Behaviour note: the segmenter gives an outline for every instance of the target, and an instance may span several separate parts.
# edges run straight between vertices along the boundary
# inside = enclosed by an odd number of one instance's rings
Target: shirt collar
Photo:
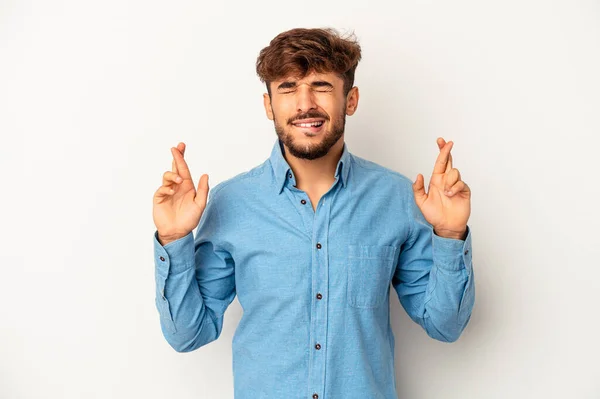
[[[289,179],[288,174],[292,174],[292,179],[296,180],[283,154],[285,150],[282,142],[277,138],[273,146],[271,154],[269,159],[275,176],[276,189],[278,194],[282,191],[287,179]],[[343,187],[346,187],[347,179],[349,174],[350,164],[350,157],[351,155],[345,142],[344,142],[342,154],[336,168],[335,178],[336,177],[340,176]]]

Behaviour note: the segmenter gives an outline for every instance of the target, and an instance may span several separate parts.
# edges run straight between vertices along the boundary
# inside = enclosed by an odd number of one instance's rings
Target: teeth
[[[313,122],[311,123],[304,123],[296,124],[296,126],[303,127],[314,127],[319,126],[323,123],[321,122]]]

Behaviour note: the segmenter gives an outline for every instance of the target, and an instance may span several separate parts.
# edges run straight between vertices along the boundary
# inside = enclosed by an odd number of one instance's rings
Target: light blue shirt
[[[210,190],[208,202],[196,231],[162,247],[154,234],[156,301],[162,333],[170,346],[179,352],[190,352],[217,339],[222,331],[224,313],[237,294],[243,313],[232,340],[234,394],[236,399],[396,399],[394,355],[394,337],[390,323],[389,294],[393,286],[405,311],[432,338],[446,342],[456,341],[469,321],[475,298],[470,227],[464,240],[438,237],[415,204],[411,180],[399,173],[349,153],[346,143],[337,166],[334,183],[319,201],[314,211],[307,193],[295,187],[296,177],[283,156],[284,148],[277,138],[269,159],[250,170],[219,183]]]

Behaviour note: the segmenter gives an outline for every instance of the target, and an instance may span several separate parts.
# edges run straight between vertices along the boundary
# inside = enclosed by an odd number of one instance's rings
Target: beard
[[[346,103],[341,111],[332,121],[325,115],[315,112],[309,112],[289,120],[287,124],[288,128],[286,130],[279,122],[275,116],[274,119],[275,130],[279,139],[287,148],[292,155],[300,159],[313,160],[325,156],[333,145],[341,138],[344,133],[345,123],[345,113]],[[328,128],[327,130],[321,133],[323,137],[319,143],[309,144],[298,144],[294,139],[294,135],[291,130],[296,128],[290,125],[292,121],[309,118],[324,118]]]

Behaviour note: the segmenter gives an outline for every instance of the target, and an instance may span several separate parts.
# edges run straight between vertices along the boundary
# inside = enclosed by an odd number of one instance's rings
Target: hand
[[[445,142],[444,138],[438,137],[437,142],[440,152],[437,158],[429,184],[428,193],[424,193],[424,177],[419,173],[413,185],[413,190],[416,203],[426,220],[433,226],[435,234],[444,237],[451,238],[464,239],[468,219],[470,215],[470,205],[471,191],[467,184],[462,181],[458,169],[452,167],[452,156],[450,152],[453,146],[453,141]]]
[[[186,162],[183,157],[185,150],[185,144],[180,142],[176,148],[172,146],[171,151],[173,157],[172,170],[163,173],[163,184],[155,193],[153,199],[153,218],[158,232],[159,242],[163,245],[183,237],[193,230],[198,224],[207,202],[209,188],[207,174],[202,175],[198,184],[198,190],[196,191]]]

